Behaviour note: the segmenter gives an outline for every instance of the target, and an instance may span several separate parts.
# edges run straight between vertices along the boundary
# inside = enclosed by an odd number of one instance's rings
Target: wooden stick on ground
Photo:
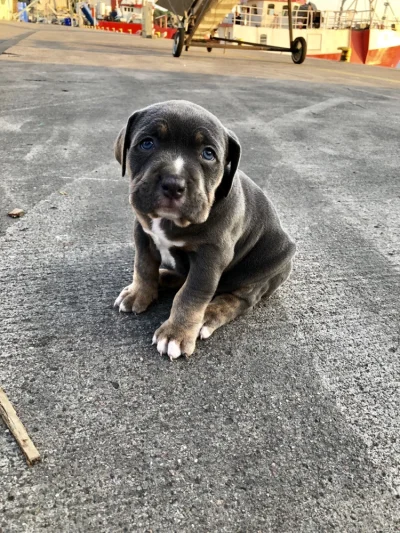
[[[40,455],[19,418],[12,405],[2,388],[0,386],[0,414],[19,445],[25,456],[29,465],[32,465],[40,460]]]

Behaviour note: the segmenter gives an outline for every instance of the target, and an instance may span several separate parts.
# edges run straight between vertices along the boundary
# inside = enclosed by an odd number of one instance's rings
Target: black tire
[[[181,27],[177,31],[174,36],[173,52],[173,56],[176,57],[180,57],[181,54],[183,49],[185,38],[185,28]]]
[[[212,48],[211,47],[207,47],[207,52],[211,53],[212,52]]]
[[[291,47],[292,53],[292,61],[296,64],[302,64],[304,61],[306,57],[307,51],[307,44],[304,38],[302,37],[297,37],[293,42]]]

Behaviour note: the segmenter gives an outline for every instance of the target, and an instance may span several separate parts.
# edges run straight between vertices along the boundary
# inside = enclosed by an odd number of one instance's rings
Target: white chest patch
[[[151,230],[143,228],[145,232],[149,234],[152,238],[155,244],[161,255],[162,261],[164,264],[169,265],[175,268],[175,261],[169,249],[174,246],[181,247],[185,245],[185,242],[181,241],[171,241],[166,237],[164,231],[160,228],[162,218],[158,218],[153,220]]]

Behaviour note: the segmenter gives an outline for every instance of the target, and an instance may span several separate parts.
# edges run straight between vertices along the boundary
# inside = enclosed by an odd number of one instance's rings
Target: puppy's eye
[[[139,145],[142,150],[148,151],[154,148],[154,143],[152,139],[148,138],[146,138]]]
[[[205,148],[202,153],[202,158],[208,161],[212,161],[216,159],[216,156],[214,151],[210,148]]]

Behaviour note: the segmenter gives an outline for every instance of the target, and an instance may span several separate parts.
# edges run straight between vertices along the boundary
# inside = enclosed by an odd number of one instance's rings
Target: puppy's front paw
[[[182,355],[190,356],[194,352],[196,341],[200,327],[185,327],[175,324],[168,319],[161,327],[157,329],[153,337],[153,344],[157,344],[157,349],[161,355],[163,354],[167,354],[171,360],[179,358]]]
[[[132,284],[124,288],[114,303],[114,307],[119,307],[119,312],[133,312],[138,314],[144,312],[155,299],[157,299],[157,289],[151,289],[148,287],[141,287],[136,283],[132,283]]]

